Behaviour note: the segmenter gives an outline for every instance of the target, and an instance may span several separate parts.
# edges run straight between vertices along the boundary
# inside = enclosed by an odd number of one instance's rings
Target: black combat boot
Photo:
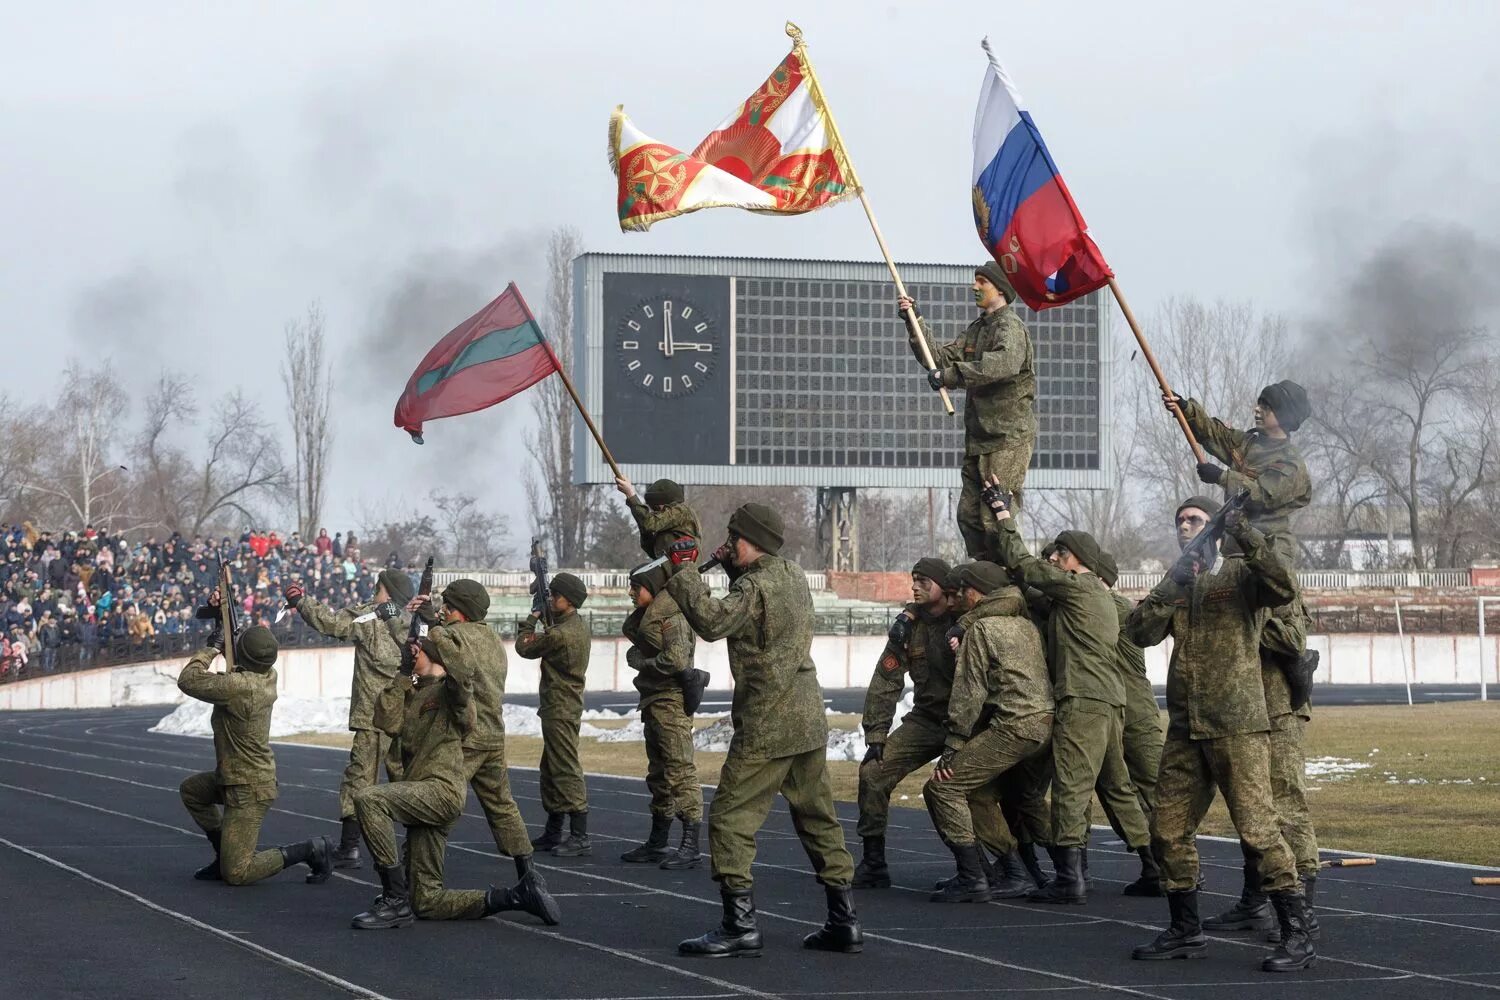
[[[357,869],[361,867],[361,859],[358,845],[361,835],[361,829],[356,817],[351,816],[342,818],[340,840],[333,859],[334,867],[340,869]]]
[[[991,899],[1013,899],[1028,896],[1033,887],[1018,852],[1012,851],[998,859],[995,869],[995,875],[990,878]]]
[[[1081,881],[1083,884],[1085,892],[1092,891],[1094,887],[1089,872],[1088,848],[1086,844],[1083,847],[1079,848]]]
[[[652,824],[650,833],[646,841],[621,855],[620,860],[629,863],[645,863],[658,864],[666,858],[668,853],[667,847],[672,823],[670,816],[652,814]]]
[[[1017,854],[1028,876],[1037,889],[1045,888],[1053,881],[1042,871],[1035,852],[1035,845],[1029,842],[1025,842],[1018,845]]]
[[[930,896],[931,901],[945,903],[989,902],[991,898],[990,887],[981,862],[981,847],[976,844],[959,845],[954,843],[950,848],[954,855],[958,872],[946,885]]]
[[[518,880],[523,879],[535,872],[537,878],[541,878],[540,872],[536,872],[533,865],[533,855],[527,854],[528,855],[515,856],[513,860]]]
[[[980,844],[979,851],[979,859],[980,867],[985,877],[986,882],[993,886],[999,879],[999,874],[989,858],[986,849]],[[961,876],[955,872],[955,875],[935,881],[934,890],[942,890],[957,882]],[[943,844],[952,850],[954,846],[945,840]]]
[[[560,908],[550,893],[540,874],[528,866],[528,870],[513,887],[501,889],[491,886],[485,895],[484,916],[509,911],[522,911],[537,917],[547,926],[555,926],[560,923]]]
[[[682,941],[679,945],[679,955],[699,957],[760,957],[762,950],[762,936],[756,924],[753,889],[731,890],[721,884],[720,891],[723,910],[721,925],[700,937]]]
[[[1086,904],[1087,895],[1082,872],[1082,849],[1075,847],[1048,847],[1048,853],[1052,860],[1056,877],[1050,884],[1031,893],[1028,898],[1030,902],[1061,904]]]
[[[666,870],[687,870],[701,868],[702,858],[699,845],[699,838],[701,826],[700,821],[691,821],[684,817],[679,817],[682,826],[680,843],[676,849],[668,853],[664,860],[660,863],[659,868]]]
[[[591,855],[592,847],[587,830],[587,812],[569,813],[570,827],[569,836],[550,852],[556,857],[582,857]]]
[[[1207,940],[1203,934],[1198,911],[1198,890],[1166,891],[1171,920],[1169,927],[1150,943],[1133,949],[1132,958],[1139,960],[1158,960],[1202,958],[1206,954]]]
[[[828,916],[824,926],[803,938],[803,947],[809,949],[850,954],[863,952],[863,934],[854,908],[851,887],[825,886]]]
[[[862,858],[855,870],[852,885],[856,888],[889,888],[892,884],[885,854],[886,839],[884,835],[863,838],[862,847]]]
[[[1274,923],[1274,916],[1266,896],[1261,890],[1258,862],[1248,858],[1244,861],[1242,893],[1238,901],[1228,910],[1203,922],[1204,929],[1212,931],[1266,930]]]
[[[562,833],[565,814],[557,813],[549,813],[546,821],[544,832],[539,836],[531,839],[531,845],[535,851],[548,851],[558,846],[563,840]]]
[[[1271,893],[1270,898],[1279,926],[1281,939],[1275,952],[1261,963],[1263,971],[1281,973],[1297,971],[1311,967],[1315,964],[1316,956],[1313,942],[1309,934],[1309,909],[1306,901],[1299,891]]]
[[[218,881],[222,880],[220,864],[221,830],[205,831],[206,836],[213,848],[214,858],[210,863],[194,871],[194,879],[204,881]]]
[[[416,918],[410,904],[406,871],[403,865],[386,867],[377,864],[376,868],[382,884],[382,893],[376,899],[369,910],[354,917],[351,924],[354,929],[379,929],[404,927],[413,924]]]
[[[1127,896],[1144,897],[1159,897],[1164,895],[1160,869],[1152,849],[1148,846],[1137,849],[1141,862],[1141,872],[1138,878],[1124,888],[1123,894]]]
[[[1303,894],[1307,907],[1308,931],[1310,937],[1315,941],[1320,940],[1321,934],[1320,926],[1314,909],[1317,883],[1317,875],[1299,876]],[[1279,943],[1281,939],[1279,923],[1266,933],[1265,940],[1270,943]]]
[[[321,884],[330,878],[334,869],[333,848],[327,836],[314,838],[297,844],[283,846],[279,848],[283,861],[283,870],[298,864],[308,864],[310,871],[305,880],[308,884]]]

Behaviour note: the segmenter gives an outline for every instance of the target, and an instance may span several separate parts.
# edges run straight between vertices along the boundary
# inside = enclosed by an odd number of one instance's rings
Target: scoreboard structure
[[[805,486],[852,491],[857,488],[958,488],[963,451],[963,392],[952,393],[957,413],[949,417],[908,347],[905,326],[896,313],[894,287],[884,263],[776,259],[587,253],[574,260],[574,380],[617,460],[638,484],[665,476],[686,484]],[[1110,481],[1111,364],[1107,309],[1102,291],[1038,314],[1016,306],[1032,337],[1037,385],[1038,438],[1027,480],[1028,488],[1105,488]],[[900,264],[903,279],[938,342],[950,342],[976,315],[972,297],[973,265]],[[575,422],[575,483],[612,483],[612,475],[579,421]]]

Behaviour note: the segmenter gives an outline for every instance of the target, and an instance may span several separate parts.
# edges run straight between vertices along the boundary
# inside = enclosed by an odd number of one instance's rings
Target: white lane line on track
[[[51,857],[0,837],[0,844],[52,866],[95,885],[113,892],[153,911],[232,943],[261,957],[356,996],[377,1000],[388,1000],[384,995],[336,976],[206,923],[188,915],[161,905],[122,887]]]

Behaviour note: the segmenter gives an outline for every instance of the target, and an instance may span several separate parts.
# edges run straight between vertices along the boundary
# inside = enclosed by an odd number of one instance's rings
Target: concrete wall
[[[181,702],[174,681],[186,658],[91,670],[0,685],[0,710],[87,708]],[[1317,683],[1360,684],[1399,684],[1403,682],[1402,642],[1397,636],[1380,634],[1313,635],[1309,644],[1322,655]],[[1481,641],[1475,636],[1421,636],[1407,636],[1404,645],[1414,684],[1478,684]],[[277,664],[281,693],[298,697],[348,696],[353,658],[348,647],[285,650]],[[886,640],[881,636],[814,636],[812,652],[824,688],[865,687]],[[631,692],[633,675],[626,662],[627,643],[621,639],[594,639],[587,686],[588,690]],[[711,673],[713,689],[732,687],[725,643],[698,643],[696,664]],[[539,662],[509,656],[507,690],[513,693],[535,693],[539,682]],[[1147,665],[1153,684],[1165,684],[1170,643],[1147,650]],[[1488,683],[1497,686],[1497,664],[1500,660],[1500,635],[1486,638],[1485,666]]]

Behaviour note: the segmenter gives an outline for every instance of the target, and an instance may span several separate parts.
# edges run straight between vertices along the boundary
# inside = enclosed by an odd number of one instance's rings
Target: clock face
[[[645,393],[664,399],[687,398],[713,379],[723,346],[723,331],[711,311],[682,296],[669,294],[641,298],[619,318],[614,335],[617,362],[628,384]]]

